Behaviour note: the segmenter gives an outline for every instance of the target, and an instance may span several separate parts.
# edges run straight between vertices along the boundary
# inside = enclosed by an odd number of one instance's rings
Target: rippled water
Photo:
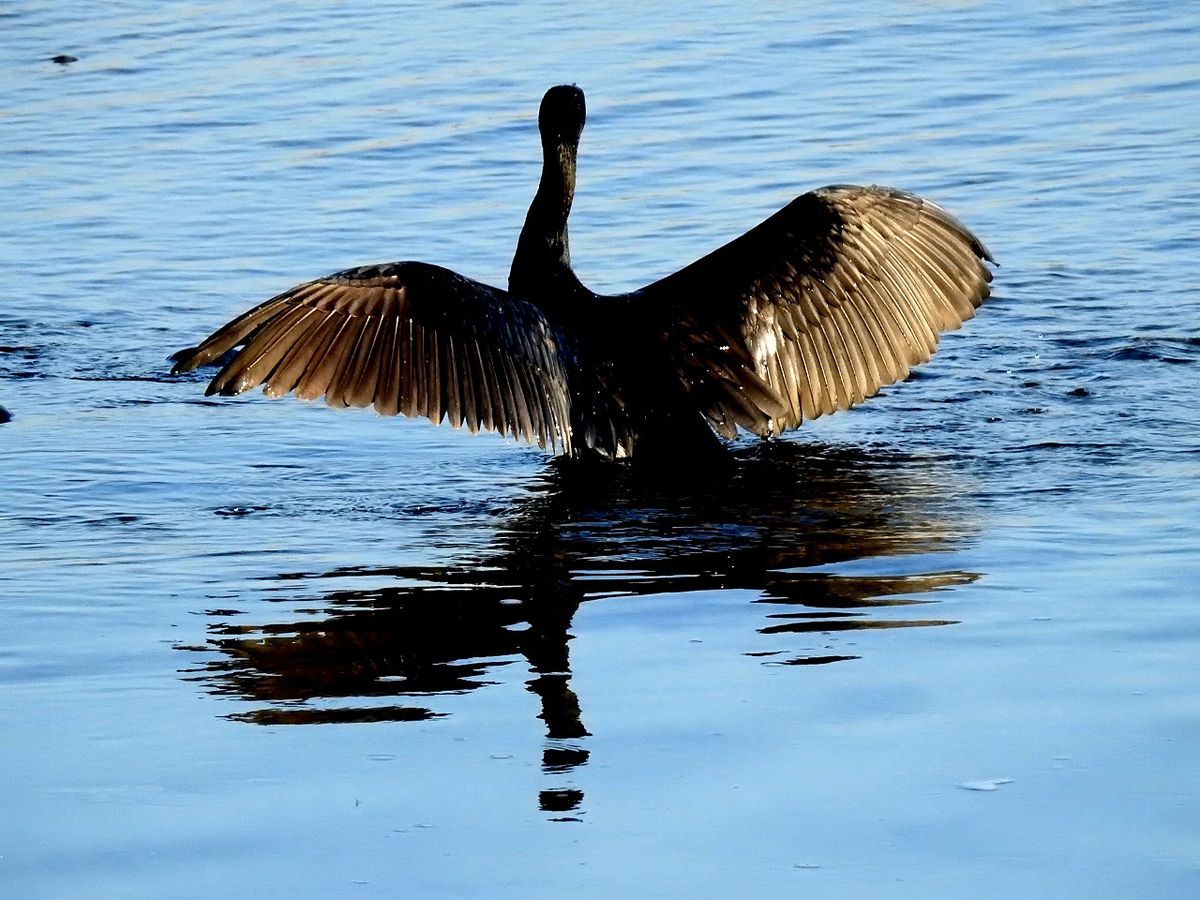
[[[0,510],[0,891],[6,896],[648,896],[1195,897],[1200,890],[1200,541],[1200,281],[1194,261],[1200,225],[1200,15],[1188,4],[873,4],[698,6],[654,12],[623,2],[567,14],[552,4],[258,8],[219,2],[205,6],[65,3],[0,11],[0,192],[5,204],[0,321],[0,447],[6,475]],[[358,263],[414,257],[501,285],[539,166],[534,118],[542,91],[557,81],[579,82],[590,103],[572,231],[577,269],[599,291],[633,289],[713,249],[810,187],[837,181],[889,183],[934,197],[980,233],[1000,262],[993,301],[906,384],[767,447],[745,442],[728,483],[661,485],[618,473],[587,479],[505,440],[288,401],[203,399],[203,375],[170,378],[166,356],[247,306],[299,280]]]

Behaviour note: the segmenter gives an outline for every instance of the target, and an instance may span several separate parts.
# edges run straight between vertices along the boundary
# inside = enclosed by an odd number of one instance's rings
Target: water
[[[251,8],[223,3],[17,6],[1,14],[0,175],[5,212],[0,350],[0,447],[7,479],[0,504],[0,886],[5,896],[648,896],[1193,897],[1200,891],[1200,613],[1197,564],[1200,161],[1198,14],[1187,4],[755,5],[652,11],[624,2],[568,15],[553,4]],[[572,236],[583,281],[604,292],[635,288],[705,253],[812,186],[841,181],[889,183],[932,196],[977,230],[1000,261],[993,301],[914,378],[857,410],[808,425],[783,445],[742,447],[731,483],[670,488],[614,477],[582,483],[535,451],[499,439],[291,402],[203,400],[202,377],[169,378],[166,356],[253,302],[301,280],[353,264],[414,257],[501,284],[539,167],[533,115],[546,86],[576,80],[590,102]]]

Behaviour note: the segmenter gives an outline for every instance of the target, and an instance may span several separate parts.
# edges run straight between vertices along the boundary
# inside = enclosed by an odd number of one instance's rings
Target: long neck
[[[519,238],[509,277],[509,290],[537,302],[563,300],[582,287],[571,268],[567,224],[574,194],[577,146],[574,142],[548,141],[543,144],[543,168],[540,182],[530,207]]]

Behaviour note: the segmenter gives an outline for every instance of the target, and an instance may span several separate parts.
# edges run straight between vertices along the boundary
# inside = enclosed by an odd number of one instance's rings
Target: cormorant
[[[261,384],[267,396],[321,397],[333,407],[372,405],[384,415],[422,416],[457,427],[495,430],[573,457],[687,457],[722,451],[719,436],[733,439],[739,428],[765,437],[795,428],[808,419],[856,405],[931,357],[942,331],[961,326],[989,294],[991,256],[981,242],[939,206],[904,191],[836,184],[805,193],[742,236],[677,272],[629,294],[602,297],[584,286],[571,268],[566,226],[575,188],[577,149],[585,117],[584,94],[576,85],[561,85],[546,92],[539,114],[544,169],[517,244],[506,292],[428,263],[408,261],[353,268],[294,287],[230,321],[199,345],[176,354],[175,373],[210,363],[242,345],[212,380],[206,394],[235,395]]]

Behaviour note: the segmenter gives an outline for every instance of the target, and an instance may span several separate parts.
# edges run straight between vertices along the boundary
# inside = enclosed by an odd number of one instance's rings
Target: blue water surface
[[[564,7],[560,4],[89,4],[67,1],[0,9],[0,272],[0,461],[0,895],[16,897],[730,897],[1194,897],[1200,894],[1200,288],[1200,13],[1192,4],[925,2]],[[170,377],[167,357],[250,305],[299,281],[359,263],[421,258],[501,286],[540,167],[535,110],[545,88],[577,82],[589,97],[572,231],[575,268],[597,291],[633,290],[718,247],[811,187],[837,182],[892,184],[936,199],[980,234],[1000,263],[990,304],[903,385],[764,448],[744,440],[729,482],[663,487],[616,473],[580,483],[538,451],[499,438],[291,401],[204,399],[204,374]]]

